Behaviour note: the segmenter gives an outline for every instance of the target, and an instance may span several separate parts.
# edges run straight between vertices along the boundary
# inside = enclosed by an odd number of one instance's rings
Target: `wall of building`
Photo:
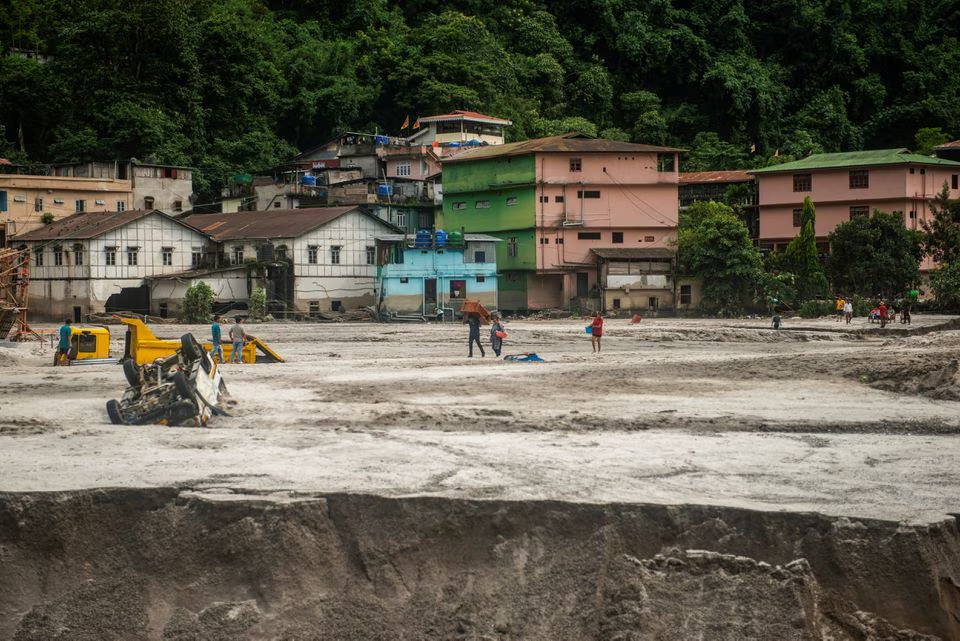
[[[192,210],[190,199],[193,192],[192,170],[188,169],[143,165],[135,165],[131,167],[134,209],[158,209],[170,215],[175,215]],[[148,200],[152,198],[152,207]]]
[[[187,275],[174,279],[153,279],[149,281],[151,296],[151,314],[160,315],[161,305],[166,304],[169,317],[178,317],[183,310],[183,300],[188,288],[201,282],[210,287],[214,294],[215,303],[237,302],[244,303],[249,300],[249,282],[245,270],[234,270],[193,277]]]
[[[525,308],[534,310],[539,309],[553,309],[565,307],[564,288],[564,274],[529,274],[527,278],[527,298]]]
[[[74,306],[80,306],[84,315],[103,312],[108,298],[125,288],[142,286],[146,276],[180,272],[191,268],[191,247],[204,247],[206,240],[204,236],[159,214],[153,214],[92,239],[79,241],[65,239],[62,243],[47,241],[33,244],[33,249],[41,247],[44,255],[42,266],[36,265],[36,251],[32,252],[31,278],[29,295],[31,311],[36,314],[59,317],[68,309],[71,313]],[[57,245],[64,249],[63,264],[58,266],[54,259],[54,249]],[[83,248],[83,266],[76,265],[75,243]],[[129,247],[136,247],[136,265],[129,264],[128,251]],[[114,248],[115,265],[106,265],[109,246]],[[170,248],[170,264],[163,265],[163,248]]]
[[[8,238],[43,226],[42,218],[45,213],[53,214],[55,221],[78,212],[76,201],[83,201],[84,212],[117,211],[121,202],[123,210],[132,209],[132,189],[130,180],[23,175],[0,175],[0,191],[6,191],[7,211],[0,211],[0,224],[5,225]]]

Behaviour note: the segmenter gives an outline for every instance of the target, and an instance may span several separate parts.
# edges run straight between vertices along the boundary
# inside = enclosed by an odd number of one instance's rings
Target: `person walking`
[[[771,327],[775,330],[779,330],[781,323],[781,318],[779,314],[775,312],[772,318]]]
[[[835,310],[836,322],[840,321],[844,314],[845,300],[841,297],[837,297],[835,304]]]
[[[591,324],[591,341],[594,353],[599,353],[601,350],[601,341],[603,333],[603,319],[600,312],[596,312]]]
[[[843,313],[846,324],[850,324],[852,319],[853,313],[853,305],[851,299],[846,299],[844,305]]]
[[[503,326],[498,315],[494,313],[491,317],[490,340],[491,346],[496,356],[500,357],[503,341],[503,339],[497,334],[504,332]]]
[[[886,326],[887,320],[887,307],[884,301],[881,300],[878,307],[878,314],[880,322],[880,327],[883,328]]]
[[[229,335],[232,345],[231,363],[242,363],[242,354],[243,348],[247,335],[242,325],[243,320],[241,316],[236,316],[234,325],[230,327]]]
[[[469,352],[468,357],[473,357],[473,345],[475,342],[483,358],[485,357],[485,353],[481,343],[480,342],[480,330],[481,320],[479,314],[472,312],[468,313],[463,322],[467,323],[469,328],[469,335],[468,342]]]
[[[69,359],[69,355],[71,338],[71,321],[67,318],[59,329],[59,340],[57,349],[54,358],[54,366],[68,363]]]
[[[211,327],[211,335],[212,339],[211,356],[214,361],[222,364],[224,361],[224,357],[222,347],[222,335],[219,315],[215,315]]]

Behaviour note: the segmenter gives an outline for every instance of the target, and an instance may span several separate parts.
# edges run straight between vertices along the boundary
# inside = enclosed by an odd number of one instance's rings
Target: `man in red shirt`
[[[601,340],[603,332],[603,319],[599,311],[597,311],[591,324],[592,339],[591,339],[593,350],[596,353],[601,351]]]
[[[878,309],[880,319],[880,323],[881,329],[885,327],[887,320],[887,308],[885,302],[881,299]]]

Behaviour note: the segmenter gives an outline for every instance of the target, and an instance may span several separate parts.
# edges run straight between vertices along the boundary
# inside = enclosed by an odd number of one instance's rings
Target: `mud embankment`
[[[960,536],[953,520],[917,528],[887,522],[691,506],[593,505],[550,502],[471,501],[428,498],[389,499],[362,495],[262,499],[232,495],[200,496],[173,488],[41,494],[0,494],[0,638],[21,641],[82,640],[144,640],[187,641],[276,639],[286,641],[434,639],[441,640],[690,640],[879,640],[960,639]]]

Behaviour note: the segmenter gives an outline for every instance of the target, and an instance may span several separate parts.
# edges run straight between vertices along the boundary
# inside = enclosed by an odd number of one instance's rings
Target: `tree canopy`
[[[812,152],[916,145],[924,151],[960,131],[960,6],[955,3],[801,0],[747,3],[742,0],[616,0],[417,0],[333,2],[328,0],[185,0],[60,2],[56,0],[9,0],[0,18],[0,150],[23,161],[113,160],[130,156],[198,167],[199,188],[210,191],[227,175],[266,169],[297,149],[305,149],[347,129],[396,133],[404,119],[465,108],[511,119],[510,139],[539,136],[574,128],[620,139],[690,148],[684,170],[747,168]]]

